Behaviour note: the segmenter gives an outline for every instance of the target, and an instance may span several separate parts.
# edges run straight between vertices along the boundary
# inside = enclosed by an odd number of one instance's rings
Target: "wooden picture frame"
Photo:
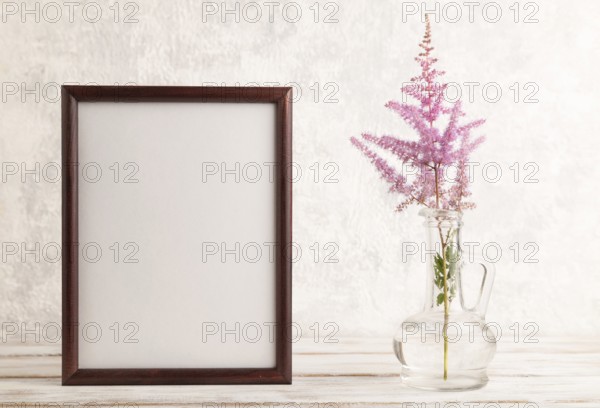
[[[292,160],[292,88],[109,86],[62,86],[62,385],[259,384],[291,384],[291,258],[286,254],[291,243],[291,177],[287,176]],[[268,261],[228,263],[242,236],[255,243],[271,235],[274,239],[273,254]],[[230,174],[235,167],[222,157],[227,157],[239,164],[241,157],[255,164],[266,157],[273,157],[272,178],[254,183]],[[225,164],[225,182],[210,181],[207,174],[197,155],[215,158],[211,162]],[[268,326],[272,338],[237,342],[239,327],[243,323],[256,333],[261,322]],[[226,257],[208,258],[205,239],[199,251],[199,239],[211,233],[216,234],[215,243],[225,244]],[[124,241],[140,239],[138,263],[124,264]],[[138,326],[139,342],[123,343],[124,330],[139,318],[148,327]],[[136,183],[124,185],[124,162],[137,166]],[[227,316],[217,325],[206,326],[205,317]],[[94,260],[83,251],[82,247],[97,249]],[[229,334],[209,337],[216,327]],[[202,172],[202,181],[189,176],[194,171]],[[237,244],[228,247],[228,233]],[[84,170],[94,172],[95,176],[86,176]],[[96,239],[90,248],[90,237]]]

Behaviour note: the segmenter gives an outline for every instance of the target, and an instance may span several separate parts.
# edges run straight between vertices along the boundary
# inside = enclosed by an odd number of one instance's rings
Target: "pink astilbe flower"
[[[351,138],[352,143],[373,163],[385,181],[391,184],[389,191],[404,196],[404,200],[398,205],[397,210],[401,211],[410,205],[415,203],[434,208],[460,211],[474,207],[474,203],[465,201],[471,194],[469,188],[470,176],[468,172],[469,155],[484,141],[483,137],[471,138],[472,131],[483,124],[485,120],[478,120],[463,124],[459,122],[464,115],[460,101],[449,103],[445,101],[444,94],[448,85],[439,80],[445,73],[434,68],[437,59],[432,57],[431,53],[434,49],[431,45],[431,27],[429,18],[426,14],[426,32],[420,45],[422,52],[414,59],[421,65],[421,73],[400,89],[402,93],[414,99],[416,104],[393,101],[387,102],[386,107],[399,114],[402,119],[416,131],[419,137],[416,141],[403,140],[393,136],[376,136],[366,133],[359,138]],[[409,166],[416,175],[409,180],[406,176],[378,153],[378,149],[389,152],[405,166]],[[449,169],[453,170],[451,177]],[[445,125],[439,123],[443,120]]]

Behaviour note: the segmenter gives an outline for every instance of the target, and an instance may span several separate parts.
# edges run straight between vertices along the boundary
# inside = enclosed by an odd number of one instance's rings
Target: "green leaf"
[[[446,281],[448,289],[448,302],[451,302],[454,298],[456,294],[456,276],[458,265],[458,249],[449,243],[444,252],[445,256],[445,260],[439,253],[435,255],[433,265],[435,274],[434,277],[434,283],[441,293],[437,296],[436,300],[438,306],[444,303],[444,272],[446,272]]]
[[[438,254],[436,254],[434,258],[434,271],[435,273],[434,282],[438,289],[443,290],[444,285],[443,281],[444,277],[444,262],[442,257]]]

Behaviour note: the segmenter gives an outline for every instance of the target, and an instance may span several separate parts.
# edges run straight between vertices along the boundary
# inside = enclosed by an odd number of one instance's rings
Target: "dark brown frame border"
[[[292,155],[292,87],[177,87],[137,86],[62,86],[62,346],[62,385],[91,385],[246,384],[290,384],[292,380],[291,363],[291,260],[286,251],[292,241],[292,182],[287,173],[291,167]],[[177,369],[79,369],[78,361],[78,252],[70,250],[77,247],[78,237],[78,102],[91,102],[96,101],[131,102],[169,102],[276,103],[276,158],[278,162],[276,188],[276,238],[279,245],[276,254],[276,367],[272,369]]]

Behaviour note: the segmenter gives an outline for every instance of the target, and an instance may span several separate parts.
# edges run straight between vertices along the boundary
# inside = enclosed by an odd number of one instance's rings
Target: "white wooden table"
[[[0,343],[0,408],[11,407],[27,408],[32,407],[102,406],[123,407],[202,407],[207,408],[296,407],[327,408],[372,406],[414,408],[498,408],[575,407],[600,408],[600,338],[540,338],[538,344],[512,343],[508,341],[499,343],[498,352],[489,370],[490,383],[481,390],[459,393],[438,393],[413,390],[402,386],[399,380],[400,366],[392,352],[390,339],[342,339],[336,344],[302,340],[294,345],[293,385],[263,386],[166,386],[64,387],[60,385],[60,345]]]

